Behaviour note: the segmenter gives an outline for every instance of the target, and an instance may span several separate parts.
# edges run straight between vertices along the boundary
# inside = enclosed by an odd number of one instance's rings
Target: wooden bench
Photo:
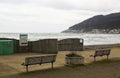
[[[56,55],[47,55],[45,56],[41,56],[27,57],[25,58],[25,62],[22,63],[23,66],[26,66],[26,70],[28,73],[28,66],[30,65],[41,64],[39,65],[46,63],[51,63],[52,70],[53,68],[53,64],[56,60]]]
[[[96,57],[98,56],[102,56],[106,55],[107,57],[107,61],[108,59],[108,57],[110,54],[111,49],[99,49],[98,51],[97,49],[93,55],[90,55],[90,57],[94,57],[94,61],[96,61]]]

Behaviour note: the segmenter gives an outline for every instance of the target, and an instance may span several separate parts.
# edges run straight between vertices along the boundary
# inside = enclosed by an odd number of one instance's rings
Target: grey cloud
[[[120,0],[106,0],[102,1],[98,0],[93,0],[89,1],[91,0],[86,0],[86,2],[80,2],[80,0],[78,2],[78,0],[74,0],[78,3],[77,4],[71,3],[68,1],[60,0],[62,1],[56,0],[57,1],[54,0],[54,3],[53,0],[48,1],[48,0],[46,1],[48,2],[42,1],[44,2],[40,5],[43,6],[56,9],[67,10],[84,10],[96,12],[111,12],[117,10],[119,10],[120,8],[119,4],[120,6]],[[84,0],[81,0],[82,1]]]
[[[35,4],[39,6],[39,7],[44,6],[42,7],[47,7],[55,9],[68,10],[85,10],[97,12],[110,12],[116,9],[120,9],[120,7],[117,5],[120,5],[120,0],[103,0],[105,1],[97,0],[73,0],[78,4],[75,4],[69,1],[72,1],[70,0],[0,0],[0,3],[9,3],[18,4],[25,3],[30,4],[28,3],[33,4]]]
[[[98,0],[83,0],[79,1],[81,0],[73,0],[77,2],[77,4],[70,2],[72,0],[0,0],[0,3],[9,3],[18,4],[18,2],[20,6],[23,2],[27,7],[28,3],[30,5],[34,4],[38,7],[42,7],[41,6],[43,7],[56,9],[60,10],[73,11],[73,10],[82,11],[80,10],[87,11],[88,13],[90,12],[103,13],[107,13],[115,11],[119,11],[120,7],[120,0],[106,0],[102,1]],[[84,1],[82,2],[80,1]]]
[[[0,0],[0,3],[24,3],[28,1],[26,0],[22,1],[24,0]]]
[[[0,3],[8,3],[15,4],[28,3],[42,3],[46,1],[47,0],[0,0]],[[48,1],[49,1],[50,0],[48,0]]]
[[[54,3],[49,3],[45,4],[46,6],[51,7],[56,9],[60,9],[69,10],[75,9],[76,8],[72,5],[68,3],[62,2],[56,2]]]

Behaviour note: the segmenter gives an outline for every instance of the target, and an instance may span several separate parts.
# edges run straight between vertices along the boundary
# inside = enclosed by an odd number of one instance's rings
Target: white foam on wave
[[[84,45],[91,45],[106,44],[115,44],[120,43],[120,34],[80,34],[76,33],[78,34],[66,33],[28,33],[28,39],[29,41],[33,41],[41,39],[46,39],[57,38],[59,40],[67,38],[83,38],[84,40]],[[10,38],[19,39],[19,33],[0,33],[0,38]]]

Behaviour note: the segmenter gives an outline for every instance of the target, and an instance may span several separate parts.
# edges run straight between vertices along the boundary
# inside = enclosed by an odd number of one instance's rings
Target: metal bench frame
[[[90,55],[90,57],[94,57],[94,63],[96,60],[97,55],[98,56],[102,56],[106,55],[107,56],[107,60],[108,60],[110,53],[111,49],[99,49],[98,51],[97,49],[93,55]]]

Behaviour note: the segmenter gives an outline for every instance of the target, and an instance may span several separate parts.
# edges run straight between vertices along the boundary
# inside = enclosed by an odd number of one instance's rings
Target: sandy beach
[[[24,61],[25,57],[32,56],[41,55],[43,54],[35,53],[23,53],[11,55],[4,56],[0,56],[0,78],[81,78],[79,77],[84,78],[120,78],[120,47],[118,46],[116,47],[111,47],[111,53],[109,57],[109,61],[106,61],[106,56],[96,58],[97,62],[94,62],[94,60],[91,56],[90,58],[89,55],[94,53],[95,51],[96,50],[92,50],[78,51],[77,53],[85,57],[85,65],[81,66],[71,67],[65,66],[65,55],[69,53],[69,52],[65,51],[67,52],[60,51],[62,52],[58,52],[57,56],[56,61],[54,64],[54,68],[55,69],[51,70],[51,65],[50,63],[41,65],[37,65],[29,66],[29,71],[27,74],[25,67],[21,65]]]

